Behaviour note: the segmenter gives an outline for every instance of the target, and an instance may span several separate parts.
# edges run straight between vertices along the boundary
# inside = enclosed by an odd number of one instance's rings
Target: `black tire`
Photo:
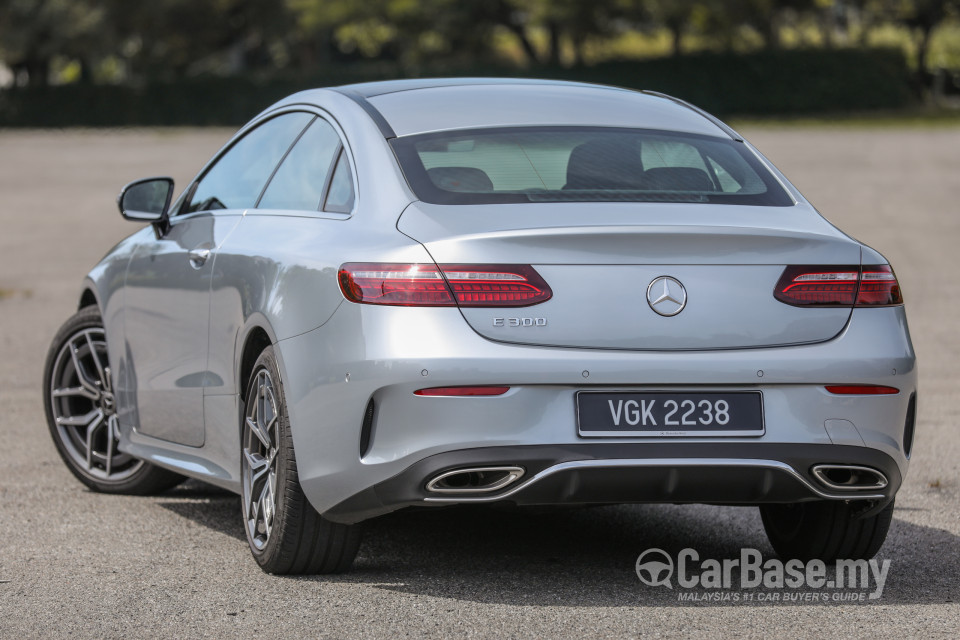
[[[352,564],[360,544],[361,534],[358,526],[331,522],[317,513],[305,496],[300,484],[281,380],[273,347],[267,347],[260,355],[247,382],[245,410],[241,420],[241,463],[243,482],[241,501],[243,524],[253,557],[264,571],[273,574],[324,574],[345,572]]]
[[[871,559],[882,546],[891,524],[894,507],[893,501],[874,516],[858,517],[849,504],[842,501],[817,501],[794,504],[772,504],[759,506],[765,531],[774,549],[782,559],[797,559],[805,561],[815,559],[831,562],[841,559]]]
[[[45,363],[43,382],[44,405],[49,429],[58,452],[68,468],[81,482],[94,491],[115,494],[148,495],[164,491],[182,482],[184,477],[117,451],[115,403],[113,399],[112,380],[107,359],[107,349],[101,316],[97,307],[89,306],[76,313],[59,329],[51,344]],[[67,424],[63,421],[93,416],[89,425]],[[87,438],[88,431],[94,431],[95,437]],[[61,394],[72,389],[75,393]]]

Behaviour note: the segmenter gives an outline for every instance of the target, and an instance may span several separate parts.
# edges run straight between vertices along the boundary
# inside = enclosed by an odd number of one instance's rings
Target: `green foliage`
[[[960,30],[960,0],[363,0],[0,0],[0,60],[14,72],[15,89],[0,92],[0,116],[5,122],[170,123],[237,123],[308,78],[313,85],[336,84],[343,79],[454,73],[563,76],[666,89],[723,112],[754,113],[766,108],[790,112],[890,105],[904,102],[903,56],[866,51],[868,43],[903,44],[917,72],[910,81],[917,96],[934,83],[931,69],[956,59],[957,46],[943,43]],[[610,61],[673,53],[673,59]],[[229,104],[213,95],[218,90],[231,94]],[[804,87],[791,96],[790,87]]]
[[[104,53],[105,47],[99,36],[107,29],[107,17],[103,8],[94,0],[5,0],[0,5],[0,57],[14,72],[27,74],[35,85],[47,83],[50,61],[56,56],[83,58]]]
[[[820,50],[781,50],[742,55],[714,53],[639,61],[624,60],[571,68],[538,67],[537,76],[656,90],[680,97],[719,115],[804,114],[903,107],[911,102],[909,75],[902,53],[895,50],[849,50],[828,51]],[[397,65],[332,66],[308,79],[292,79],[257,82],[249,79],[208,77],[174,83],[153,83],[138,87],[73,85],[19,89],[0,93],[0,126],[60,127],[69,126],[216,125],[238,126],[282,96],[307,88],[399,77]],[[519,76],[525,73],[514,66],[495,65],[479,66],[435,63],[422,69],[422,75]]]
[[[903,107],[912,101],[908,71],[903,54],[894,50],[868,50],[850,49],[834,50],[811,49],[762,51],[750,54],[706,53],[676,58],[660,58],[637,62],[629,61],[613,62],[568,74],[573,79],[655,90],[679,97],[719,115],[799,114],[823,112],[834,112]]]
[[[440,60],[468,64],[504,62],[552,66],[597,62],[587,54],[592,45],[629,33],[647,35],[652,41],[667,30],[674,55],[695,49],[729,50],[777,49],[813,24],[821,31],[824,46],[866,44],[868,31],[892,23],[914,32],[913,58],[924,71],[932,33],[947,21],[960,18],[960,0],[589,0],[248,0],[1,0],[0,5],[0,59],[15,72],[18,84],[40,85],[67,81],[121,83],[181,80],[200,75],[273,75],[280,71],[313,72],[320,66],[370,60],[398,62],[408,71]]]

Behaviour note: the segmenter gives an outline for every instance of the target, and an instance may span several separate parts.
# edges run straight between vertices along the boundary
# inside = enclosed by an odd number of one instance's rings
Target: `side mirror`
[[[125,219],[138,222],[162,223],[166,220],[174,189],[174,179],[167,177],[155,177],[135,181],[124,186],[119,195],[117,201],[121,214]]]

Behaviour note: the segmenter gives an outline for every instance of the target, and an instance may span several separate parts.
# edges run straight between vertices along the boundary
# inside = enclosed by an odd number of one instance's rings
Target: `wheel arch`
[[[276,342],[269,331],[262,324],[257,323],[250,326],[245,333],[237,361],[238,365],[237,372],[237,392],[242,402],[246,401],[247,384],[255,363],[261,353]]]
[[[87,284],[84,288],[79,300],[79,303],[77,309],[78,311],[90,306],[99,306],[99,301],[92,287]]]

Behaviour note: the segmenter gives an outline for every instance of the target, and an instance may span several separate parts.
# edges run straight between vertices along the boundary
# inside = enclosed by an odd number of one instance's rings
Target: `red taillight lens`
[[[550,299],[553,291],[530,265],[444,265],[404,264],[348,263],[341,266],[339,273],[340,288],[347,299],[357,303],[409,306],[447,306],[484,307],[518,307],[534,305]]]
[[[774,295],[777,300],[795,306],[885,306],[902,304],[903,300],[896,277],[889,265],[861,266],[790,266],[786,268],[776,286]]]
[[[775,289],[775,298],[785,303],[797,306],[817,305],[822,306],[852,306],[856,299],[860,268],[856,266],[823,267],[807,266],[792,266],[785,269]]]
[[[443,274],[450,286],[459,305],[470,307],[511,307],[528,306],[544,302],[552,297],[552,292],[548,285],[530,265],[440,265]]]
[[[357,303],[409,306],[454,306],[455,302],[443,278],[435,265],[350,263],[341,266],[339,273],[340,288],[347,299]]]
[[[826,385],[825,387],[828,392],[839,395],[886,395],[899,393],[898,389],[892,387],[877,385]]]
[[[465,386],[463,387],[441,387],[421,389],[414,391],[414,394],[419,396],[438,397],[475,396],[494,396],[503,395],[511,388],[507,386]]]
[[[903,303],[903,297],[896,277],[890,265],[879,265],[877,266],[864,266],[861,274],[859,291],[856,306],[898,305]]]

